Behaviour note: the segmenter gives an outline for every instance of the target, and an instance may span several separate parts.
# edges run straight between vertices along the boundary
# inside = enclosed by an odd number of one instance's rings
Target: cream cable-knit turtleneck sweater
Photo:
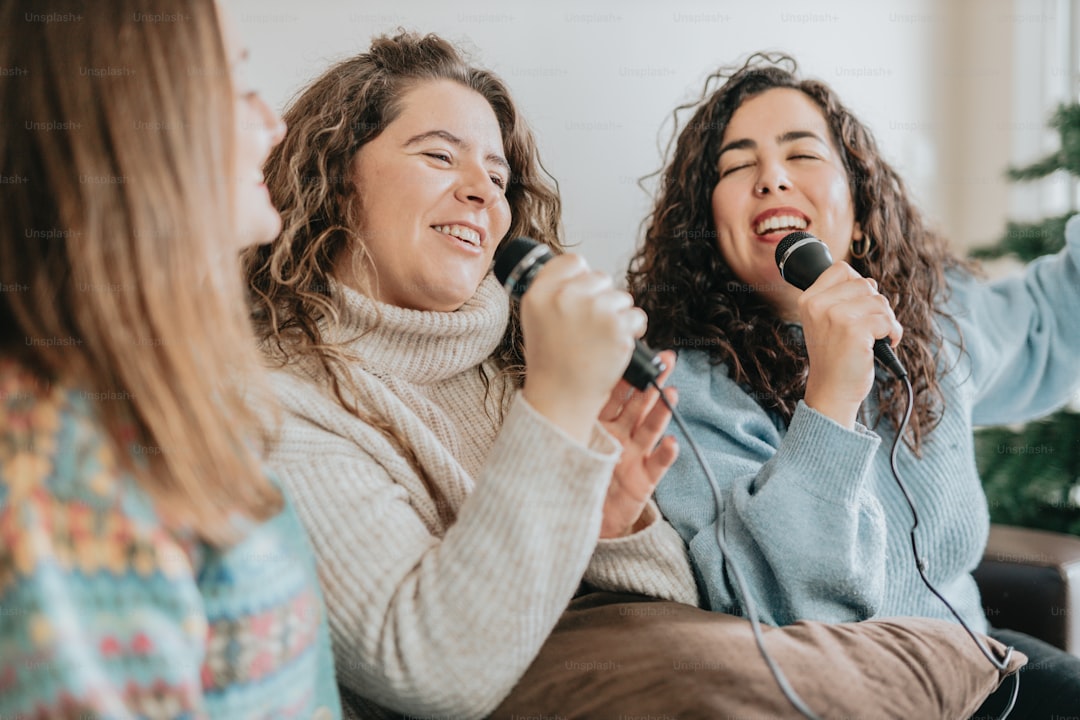
[[[315,547],[327,603],[339,682],[362,718],[387,716],[377,705],[417,716],[480,718],[494,709],[528,668],[583,578],[598,588],[637,592],[696,605],[697,589],[682,540],[650,503],[651,524],[628,538],[597,541],[606,490],[620,450],[617,442],[597,426],[590,448],[579,445],[515,395],[500,429],[493,419],[502,386],[495,380],[488,394],[477,369],[495,350],[508,321],[508,300],[490,275],[467,304],[454,313],[413,311],[381,304],[338,284],[333,289],[342,309],[341,324],[329,337],[363,360],[352,367],[360,406],[393,421],[448,504],[449,524],[441,520],[438,506],[405,458],[383,435],[345,410],[319,382],[295,368],[275,372],[275,386],[285,409],[282,432],[270,464],[289,487]]]

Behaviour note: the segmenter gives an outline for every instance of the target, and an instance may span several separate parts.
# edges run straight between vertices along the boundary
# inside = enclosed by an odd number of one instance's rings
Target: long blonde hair
[[[114,0],[98,4],[57,0],[44,13],[30,0],[0,3],[0,67],[18,69],[0,80],[0,99],[6,126],[0,138],[0,174],[19,181],[3,185],[4,209],[0,216],[0,283],[26,290],[0,293],[0,353],[18,358],[43,380],[75,383],[95,407],[118,456],[170,525],[192,528],[204,540],[223,545],[236,539],[236,515],[261,521],[281,510],[281,492],[261,473],[258,457],[269,433],[249,404],[262,402],[259,358],[247,314],[235,239],[232,198],[233,91],[213,0]]]
[[[561,206],[555,182],[543,169],[532,132],[519,114],[506,86],[492,73],[468,65],[452,45],[438,36],[404,32],[375,39],[369,51],[335,64],[298,95],[283,114],[288,127],[284,141],[273,150],[265,166],[266,181],[276,207],[281,211],[285,229],[273,244],[250,249],[244,256],[245,268],[255,302],[256,330],[268,349],[284,361],[312,361],[344,408],[379,430],[397,444],[422,479],[427,480],[413,452],[388,418],[376,418],[349,401],[343,391],[351,386],[344,349],[327,342],[319,325],[320,318],[336,324],[339,316],[329,289],[336,263],[351,250],[356,263],[371,263],[359,234],[362,190],[355,185],[351,168],[361,147],[378,136],[400,113],[404,95],[419,83],[440,79],[452,80],[483,95],[495,113],[512,173],[506,195],[512,218],[506,239],[525,234],[550,246],[556,254],[563,250],[559,235]],[[511,387],[522,382],[524,363],[520,327],[516,309],[493,360]],[[363,279],[370,273],[353,271],[352,276]],[[438,500],[436,488],[428,481],[429,489]]]

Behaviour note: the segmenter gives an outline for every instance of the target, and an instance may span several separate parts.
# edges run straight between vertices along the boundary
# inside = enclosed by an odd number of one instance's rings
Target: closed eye
[[[752,163],[746,163],[734,166],[726,169],[721,172],[721,178],[743,169],[751,167]]]

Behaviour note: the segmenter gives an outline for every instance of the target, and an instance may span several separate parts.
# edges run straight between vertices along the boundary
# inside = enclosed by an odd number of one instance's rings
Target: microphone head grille
[[[775,262],[780,265],[789,249],[798,242],[805,239],[814,237],[811,233],[803,231],[795,231],[787,235],[780,241],[775,250]]]
[[[510,240],[496,253],[493,271],[500,284],[505,284],[511,272],[529,253],[532,249],[538,245],[537,241],[524,237],[517,237]]]

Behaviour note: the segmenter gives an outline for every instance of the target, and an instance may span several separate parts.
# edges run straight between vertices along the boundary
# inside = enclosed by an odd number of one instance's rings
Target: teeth
[[[763,235],[769,232],[781,229],[794,230],[802,230],[807,227],[807,223],[804,219],[794,216],[773,216],[758,224],[755,228],[755,233],[759,235]]]
[[[459,225],[440,225],[438,226],[433,226],[436,231],[458,238],[467,242],[472,245],[479,246],[480,242],[480,234],[471,228]]]

